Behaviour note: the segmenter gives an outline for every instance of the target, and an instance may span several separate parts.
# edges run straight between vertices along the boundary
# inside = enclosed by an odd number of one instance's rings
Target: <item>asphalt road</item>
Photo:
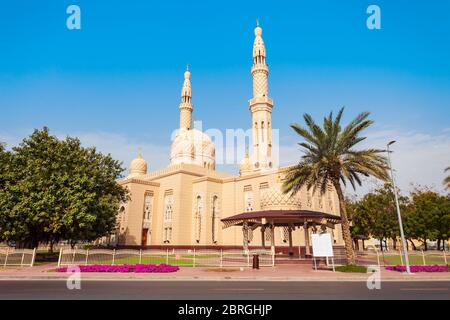
[[[380,290],[368,290],[365,282],[292,282],[270,281],[265,282],[245,281],[110,281],[82,281],[80,290],[68,290],[65,281],[49,281],[45,280],[37,281],[11,281],[0,281],[0,300],[11,299],[128,299],[137,300],[142,299],[189,300],[212,300],[216,299],[235,300],[317,299],[446,299],[450,299],[450,281],[432,282],[382,282]]]

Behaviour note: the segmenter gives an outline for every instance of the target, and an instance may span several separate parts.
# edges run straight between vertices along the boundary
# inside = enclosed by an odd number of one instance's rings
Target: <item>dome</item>
[[[182,163],[189,164],[195,164],[210,169],[215,169],[215,147],[210,137],[201,131],[196,129],[187,129],[181,128],[177,134],[172,144],[171,151],[171,159],[170,157],[171,164],[178,164]]]
[[[261,195],[261,206],[262,210],[290,210],[301,209],[301,204],[300,193],[291,196],[290,194],[284,194],[281,189],[281,185],[276,185],[272,187],[263,191]]]
[[[146,161],[142,158],[141,154],[139,154],[137,158],[132,161],[130,166],[129,173],[129,177],[140,176],[138,175],[143,175],[147,174],[148,166]]]

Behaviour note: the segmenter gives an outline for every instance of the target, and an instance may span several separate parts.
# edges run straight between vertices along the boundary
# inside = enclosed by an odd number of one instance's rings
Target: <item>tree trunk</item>
[[[53,248],[54,250],[54,241],[50,241],[49,248],[49,253],[53,253],[54,252]]]
[[[345,201],[343,193],[339,182],[334,184],[338,197],[340,210],[342,231],[346,254],[347,264],[355,264],[355,254],[353,248],[353,243],[350,230],[350,225],[348,220]]]
[[[410,242],[413,249],[413,250],[417,250],[417,249],[412,239],[409,239],[409,243]]]

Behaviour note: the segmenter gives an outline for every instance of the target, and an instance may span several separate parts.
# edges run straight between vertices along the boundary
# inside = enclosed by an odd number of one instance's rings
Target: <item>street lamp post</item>
[[[407,250],[407,245],[404,233],[401,214],[400,209],[396,185],[392,166],[389,147],[397,141],[392,141],[387,144],[387,146],[388,162],[391,174],[391,178],[395,199],[398,218],[399,224],[400,234],[402,243],[404,259],[405,260],[406,272],[407,274],[411,274],[409,260]]]

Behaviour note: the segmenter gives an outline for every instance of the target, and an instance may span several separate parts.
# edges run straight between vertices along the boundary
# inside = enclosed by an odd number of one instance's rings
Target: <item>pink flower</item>
[[[449,272],[450,270],[448,265],[414,265],[409,267],[412,273],[423,272]],[[402,265],[399,265],[395,266],[389,266],[385,267],[386,270],[404,272],[406,271],[406,267]]]
[[[79,266],[81,272],[88,273],[98,272],[109,273],[169,273],[178,271],[180,267],[163,264],[159,265],[150,265],[138,264],[136,265],[99,265]],[[57,272],[67,272],[67,267],[65,267],[56,269]]]

